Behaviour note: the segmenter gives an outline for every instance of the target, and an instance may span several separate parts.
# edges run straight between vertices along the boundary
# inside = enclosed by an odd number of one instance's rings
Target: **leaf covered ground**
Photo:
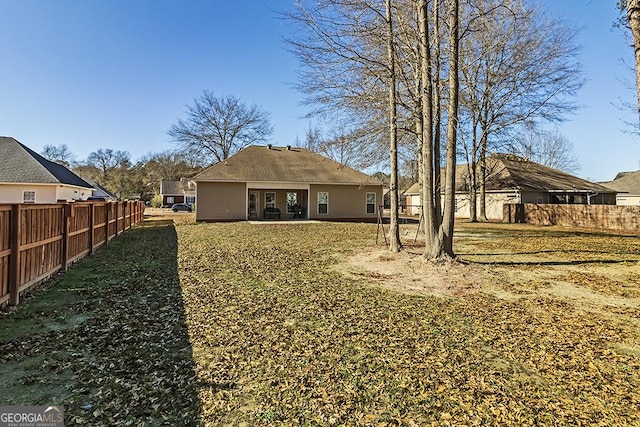
[[[440,293],[427,286],[407,288],[390,286],[401,274],[367,273],[365,264],[344,266],[353,255],[375,250],[375,224],[195,224],[186,220],[174,226],[160,222],[133,229],[129,238],[119,238],[0,319],[0,373],[10,380],[0,400],[9,404],[63,404],[69,425],[351,425],[374,426],[477,425],[640,425],[640,237],[510,225],[458,225],[455,248],[468,263],[464,275],[450,269],[450,280],[474,282],[462,292]],[[424,280],[430,267],[419,270],[419,245],[412,242],[416,231],[407,229],[405,251],[396,261],[409,264]]]
[[[199,390],[206,424],[341,425],[619,425],[640,423],[640,355],[637,351],[640,310],[636,298],[621,316],[585,310],[571,299],[522,289],[547,285],[529,277],[519,284],[518,271],[601,265],[628,269],[628,278],[638,277],[640,254],[639,238],[593,234],[576,235],[560,230],[463,228],[459,245],[464,254],[481,272],[483,290],[456,297],[410,294],[379,286],[367,276],[344,275],[333,267],[351,254],[371,245],[376,226],[356,224],[251,225],[242,223],[182,226],[178,230],[180,243],[179,262],[187,317],[198,379],[210,382]],[[579,284],[592,292],[619,293],[620,284],[593,284],[586,272]],[[630,285],[629,295],[637,293],[637,283]]]

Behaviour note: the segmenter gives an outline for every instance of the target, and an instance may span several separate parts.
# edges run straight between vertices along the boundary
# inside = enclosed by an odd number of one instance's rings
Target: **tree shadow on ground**
[[[52,281],[0,319],[0,374],[12,374],[0,393],[0,401],[6,404],[63,405],[65,412],[65,422],[69,424],[110,425],[200,425],[202,412],[194,371],[194,366],[181,293],[177,261],[177,235],[172,222],[155,221],[130,230]]]

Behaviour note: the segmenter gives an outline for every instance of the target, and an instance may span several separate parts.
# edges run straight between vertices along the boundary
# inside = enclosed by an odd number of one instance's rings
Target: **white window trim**
[[[377,210],[376,204],[377,200],[377,194],[374,192],[367,192],[365,196],[365,214],[368,215],[375,215]],[[368,208],[369,203],[367,199],[370,194],[374,195],[373,202],[373,212],[369,213],[367,208]]]
[[[316,205],[317,209],[317,215],[328,215],[329,213],[329,192],[325,191],[323,191],[317,193]],[[327,209],[326,213],[320,213],[320,194],[326,194],[326,203]]]
[[[36,201],[36,191],[34,190],[25,190],[24,192],[23,190],[23,195],[22,202],[25,203],[34,204]],[[27,198],[25,197],[27,194],[28,193],[33,195],[33,196],[32,200],[27,200]]]
[[[293,207],[295,206],[299,206],[298,199],[298,192],[296,191],[287,191],[286,196],[286,213],[295,213],[296,211],[297,210]],[[296,200],[294,205],[289,205],[289,197],[288,197],[290,193],[296,194]]]
[[[270,202],[267,202],[267,195],[269,194],[273,194],[273,207],[274,209],[277,208],[277,193],[272,191],[269,191],[264,193],[264,207],[265,209],[269,207],[268,204]]]

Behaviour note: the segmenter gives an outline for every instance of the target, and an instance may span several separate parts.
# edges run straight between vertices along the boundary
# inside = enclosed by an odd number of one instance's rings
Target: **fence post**
[[[108,243],[109,239],[109,215],[111,206],[111,202],[105,202],[105,219],[104,217],[105,223],[105,245]]]
[[[123,203],[123,216],[124,220],[123,227],[123,231],[124,231],[128,230],[128,226],[129,208],[129,203],[126,199]]]
[[[115,211],[115,233],[114,237],[117,237],[118,235],[119,223],[119,214],[120,208],[119,210],[120,204],[121,202],[118,201],[114,203],[116,208]]]
[[[62,245],[62,271],[66,271],[68,266],[69,252],[69,235],[71,215],[71,205],[67,203],[63,205],[62,216],[63,216]]]
[[[20,252],[21,218],[21,204],[14,204],[12,207],[10,225],[10,240],[12,250],[9,267],[9,281],[8,285],[9,289],[9,305],[18,305],[19,301],[19,289],[20,285],[19,281],[20,259]]]
[[[89,240],[89,255],[92,255],[94,252],[94,242],[95,220],[95,203],[91,202],[91,206],[89,210],[89,225],[90,229]]]

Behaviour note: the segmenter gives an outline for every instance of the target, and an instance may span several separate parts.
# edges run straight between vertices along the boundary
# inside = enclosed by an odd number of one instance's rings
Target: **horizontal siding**
[[[197,202],[196,207],[196,220],[201,221],[230,220],[245,220],[247,212],[246,200],[247,194],[245,183],[221,183],[199,182],[197,186],[196,197]]]
[[[57,202],[56,185],[38,185],[8,184],[4,183],[0,185],[0,203],[14,204],[23,203],[23,191],[36,191],[36,203],[41,203],[48,204]]]
[[[310,201],[310,206],[309,219],[373,219],[377,218],[378,207],[383,204],[382,193],[382,186],[333,185],[311,185],[309,197]],[[327,192],[329,195],[329,201],[328,214],[318,214],[317,196],[319,192]],[[366,214],[366,193],[371,192],[376,193],[376,202],[375,213],[371,214]]]

